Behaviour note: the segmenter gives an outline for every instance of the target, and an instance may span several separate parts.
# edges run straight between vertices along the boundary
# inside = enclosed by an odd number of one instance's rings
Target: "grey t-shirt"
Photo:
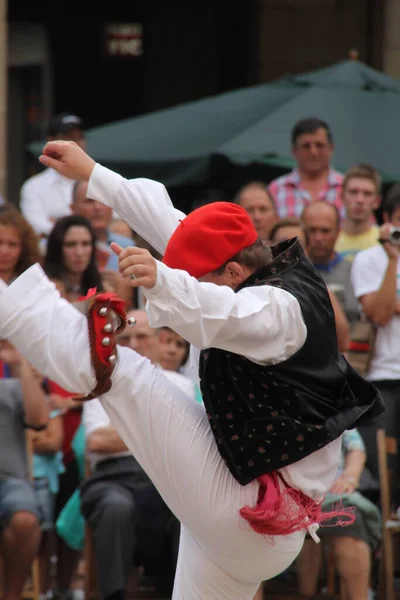
[[[29,472],[27,460],[24,417],[24,409],[21,386],[19,380],[14,378],[0,379],[0,480],[8,479],[11,477],[27,480],[29,479]]]
[[[317,269],[327,285],[329,289],[333,283],[334,286],[340,286],[341,290],[332,288],[331,291],[335,293],[339,300],[346,314],[346,316],[350,323],[357,322],[360,318],[360,311],[351,282],[351,271],[352,265],[349,261],[342,259],[337,262],[328,269],[322,269],[316,265]]]

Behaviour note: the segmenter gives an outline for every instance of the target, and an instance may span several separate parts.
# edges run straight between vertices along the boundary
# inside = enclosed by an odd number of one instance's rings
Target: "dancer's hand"
[[[118,257],[119,265],[119,271],[124,279],[133,287],[143,287],[149,289],[153,288],[156,284],[157,280],[157,263],[148,250],[136,247],[130,247],[123,249],[117,244],[113,242],[110,247]]]
[[[64,176],[74,180],[81,180],[88,181],[96,163],[93,159],[86,154],[75,142],[69,141],[50,141],[43,147],[43,154],[39,157],[39,161],[46,166],[54,169],[59,173]]]

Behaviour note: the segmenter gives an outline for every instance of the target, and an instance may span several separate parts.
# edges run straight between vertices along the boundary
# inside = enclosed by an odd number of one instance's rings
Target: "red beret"
[[[168,242],[162,262],[169,267],[186,271],[191,275],[198,278],[217,269],[243,249],[253,244],[257,240],[258,235],[248,214],[241,206],[227,202],[215,202],[196,209],[181,221]]]

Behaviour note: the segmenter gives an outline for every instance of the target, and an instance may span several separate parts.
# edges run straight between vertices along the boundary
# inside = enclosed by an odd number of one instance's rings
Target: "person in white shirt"
[[[73,187],[75,182],[70,178],[64,177],[52,169],[46,169],[24,181],[20,191],[20,208],[23,215],[33,228],[38,236],[45,240],[48,236],[58,218],[71,214],[71,204]],[[58,139],[71,140],[77,143],[80,147],[85,148],[84,127],[82,119],[75,115],[68,113],[61,113],[53,118],[49,126],[48,139]]]
[[[103,201],[107,195],[121,203],[132,200],[127,221],[131,223],[138,195],[153,195],[158,212],[163,210],[163,227],[158,227],[152,243],[165,255],[161,263],[142,248],[114,249],[119,256],[120,269],[133,286],[141,285],[148,301],[147,309],[152,327],[169,326],[201,351],[202,390],[205,407],[177,391],[162,372],[127,348],[121,348],[110,363],[115,365],[111,388],[102,397],[102,403],[114,426],[183,525],[173,600],[252,599],[261,581],[269,579],[286,569],[299,553],[307,530],[313,535],[320,516],[319,503],[332,483],[340,460],[342,432],[347,428],[384,410],[374,387],[359,377],[338,353],[333,312],[326,289],[295,240],[276,248],[272,262],[269,248],[259,240],[247,212],[235,205],[216,203],[179,220],[161,184],[140,179],[130,182],[96,164],[75,145],[62,142],[47,143],[42,161],[66,174],[89,181],[89,195]],[[62,300],[38,264],[0,293],[0,330],[43,372],[63,386],[89,396],[98,385],[84,316]],[[151,212],[143,203],[139,220],[144,225]],[[99,348],[110,345],[110,337],[100,342]]]
[[[378,479],[379,475],[376,441],[376,429],[385,428],[388,435],[396,437],[400,442],[400,370],[399,349],[400,327],[400,246],[398,242],[400,238],[400,185],[396,184],[389,191],[383,206],[384,224],[380,227],[379,237],[381,243],[370,248],[357,253],[353,262],[351,276],[355,294],[366,316],[375,328],[376,336],[371,350],[370,363],[366,378],[374,383],[383,396],[386,408],[385,413],[369,424],[359,428],[367,448],[367,464],[374,476]],[[397,240],[390,241],[392,228],[398,229]]]

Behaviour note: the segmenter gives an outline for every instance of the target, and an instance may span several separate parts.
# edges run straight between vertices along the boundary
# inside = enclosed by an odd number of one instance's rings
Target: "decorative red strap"
[[[87,316],[91,355],[92,365],[95,371],[97,383],[92,392],[80,400],[89,400],[97,397],[107,392],[111,387],[111,376],[114,370],[117,358],[116,336],[124,330],[126,325],[125,302],[113,293],[96,293],[96,288],[89,290],[88,294],[84,297],[79,298],[76,307],[81,310],[83,309]]]

